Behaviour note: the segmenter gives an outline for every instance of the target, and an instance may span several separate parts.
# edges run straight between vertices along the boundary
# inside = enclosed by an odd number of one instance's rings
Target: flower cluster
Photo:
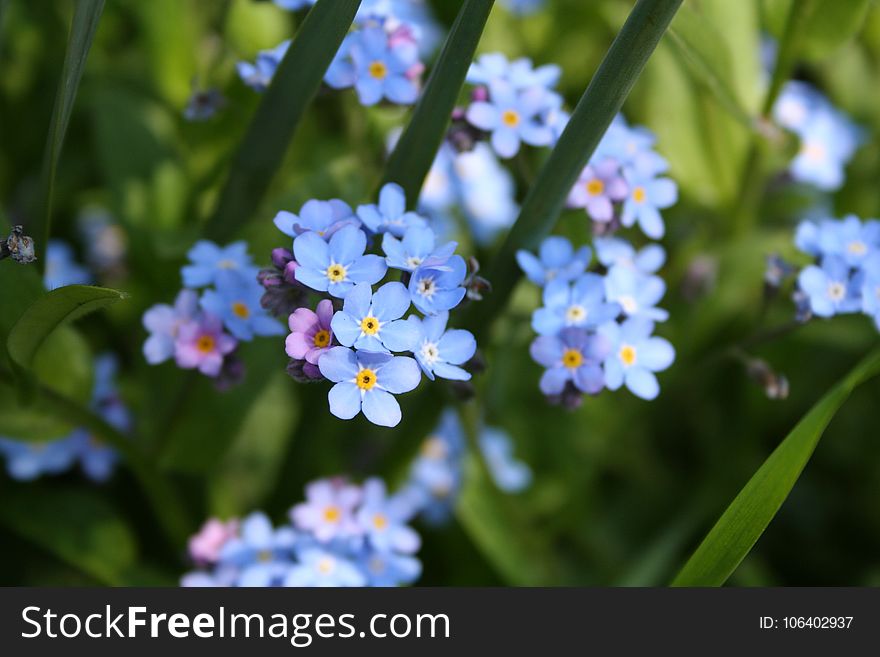
[[[0,437],[0,453],[5,457],[7,470],[10,476],[21,481],[33,480],[45,474],[58,474],[69,470],[78,462],[88,478],[96,482],[106,481],[112,474],[119,457],[116,451],[103,443],[86,428],[77,428],[67,436],[45,442],[26,442]],[[92,394],[91,408],[113,427],[124,432],[131,427],[130,413],[116,391],[115,380],[117,365],[115,357],[109,354],[103,354],[96,359],[94,367],[94,386]]]
[[[256,512],[243,519],[224,522],[212,518],[190,541],[188,552],[199,569],[182,577],[182,586],[303,587],[329,587],[398,586],[414,582],[421,574],[421,563],[415,556],[421,545],[420,537],[408,524],[418,510],[417,501],[405,493],[389,495],[383,480],[372,478],[359,487],[343,479],[318,480],[306,486],[306,500],[290,509],[288,524],[275,528],[265,514]]]
[[[844,169],[864,139],[862,130],[845,115],[834,107],[826,97],[809,84],[799,81],[790,81],[785,84],[772,110],[773,118],[779,125],[795,134],[800,142],[799,149],[789,168],[790,175],[796,181],[812,185],[824,191],[833,191],[840,188],[844,180]]]
[[[177,365],[184,369],[196,369],[210,377],[226,376],[234,378],[240,374],[240,365],[233,355],[240,341],[250,341],[256,336],[283,335],[283,327],[261,307],[263,288],[257,280],[258,269],[253,265],[244,242],[236,242],[224,248],[205,240],[198,242],[188,253],[190,262],[181,270],[184,288],[177,296],[174,305],[158,304],[147,310],[143,317],[143,324],[150,334],[143,347],[144,356],[150,364],[159,364],[173,357]]]
[[[525,16],[533,14],[544,8],[545,0],[502,0],[501,4],[509,10],[512,13],[518,16]]]
[[[818,222],[804,221],[798,227],[795,239],[797,248],[816,259],[816,263],[803,268],[797,276],[796,302],[800,305],[799,315],[802,320],[812,315],[826,318],[839,314],[861,312],[871,317],[880,331],[880,220],[863,221],[851,215],[841,220],[827,219]]]
[[[292,252],[277,248],[273,254],[275,269],[261,272],[260,278],[266,290],[262,305],[287,318],[290,329],[285,348],[292,361],[287,371],[302,381],[329,380],[334,384],[328,395],[331,414],[348,420],[362,412],[369,421],[382,426],[397,426],[402,414],[394,396],[417,388],[423,374],[430,379],[469,380],[471,375],[461,367],[474,355],[477,346],[470,332],[447,328],[449,313],[464,300],[467,266],[453,242],[439,244],[425,217],[407,210],[402,187],[390,182],[381,189],[379,203],[359,206],[356,212],[340,200],[309,200],[297,215],[284,211],[275,216],[275,226],[293,239]],[[381,248],[383,255],[367,252],[370,244]],[[390,272],[397,272],[397,279],[380,284]],[[405,318],[412,305],[422,316],[411,314]],[[310,298],[321,298],[311,307]]]
[[[535,361],[546,368],[540,382],[541,391],[550,398],[567,406],[578,406],[584,394],[597,394],[604,388],[615,390],[625,385],[632,393],[644,399],[655,399],[660,392],[655,373],[670,367],[674,359],[674,350],[667,340],[652,335],[656,322],[667,320],[668,312],[656,306],[665,293],[665,285],[662,279],[654,275],[664,262],[665,254],[659,245],[650,245],[638,252],[627,242],[619,238],[596,238],[595,243],[599,268],[588,272],[592,255],[588,246],[575,250],[568,239],[552,235],[543,242],[537,255],[524,251],[517,252],[517,260],[530,281],[543,288],[543,306],[534,312],[531,325],[538,335],[529,350]]]

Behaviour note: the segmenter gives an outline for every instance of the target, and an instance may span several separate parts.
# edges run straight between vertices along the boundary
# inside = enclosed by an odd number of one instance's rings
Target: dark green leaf
[[[106,0],[77,0],[74,11],[60,83],[48,132],[48,138],[44,157],[39,211],[30,227],[31,236],[37,241],[37,248],[44,252],[50,234],[52,198],[57,167],[77,92],[85,64],[104,5]]]
[[[685,565],[673,582],[674,586],[720,586],[725,582],[749,552],[772,520],[786,499],[812,454],[824,431],[838,410],[856,387],[880,373],[880,348],[870,353],[840,382],[825,395],[795,427],[764,463],[736,497]]]
[[[227,240],[256,211],[285,155],[288,145],[305,110],[319,89],[324,75],[348,30],[360,4],[360,0],[319,0],[309,12],[280,65],[251,122],[232,164],[230,175],[220,197],[215,211],[206,228],[208,238],[219,241]]]
[[[786,22],[792,11],[803,13],[802,41],[799,56],[819,61],[844,44],[860,30],[870,7],[870,0],[826,0],[822,2],[816,2],[814,7],[805,7],[803,0],[795,2],[791,0],[776,0],[765,4],[766,19],[772,32],[779,36],[784,35]]]
[[[422,185],[445,135],[454,107],[493,4],[495,0],[466,0],[459,13],[414,112],[412,119],[402,135],[386,167],[384,182],[395,182],[403,186],[409,205],[415,205]]]
[[[124,298],[124,294],[114,290],[90,286],[75,285],[58,288],[44,295],[32,304],[21,316],[11,330],[7,342],[10,357],[19,365],[26,368],[31,367],[37,352],[52,332],[61,325],[75,320],[87,314],[104,308]]]
[[[475,307],[469,319],[469,328],[482,335],[497,315],[503,310],[519,276],[515,256],[517,249],[534,249],[553,228],[564,206],[567,196],[611,122],[620,110],[625,99],[683,0],[639,0],[605,57],[573,113],[570,121],[527,196],[519,216],[487,274],[493,286],[493,292]]]

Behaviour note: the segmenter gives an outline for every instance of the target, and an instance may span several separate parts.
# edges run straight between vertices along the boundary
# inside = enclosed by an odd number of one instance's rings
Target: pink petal
[[[314,328],[318,321],[318,315],[310,309],[304,308],[298,308],[289,317],[289,327],[292,333],[304,333]]]

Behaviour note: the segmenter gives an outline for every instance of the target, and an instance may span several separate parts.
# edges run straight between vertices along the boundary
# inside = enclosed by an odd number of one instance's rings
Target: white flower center
[[[846,288],[842,283],[838,282],[831,282],[828,286],[827,294],[829,298],[833,301],[837,302],[841,301],[845,298],[846,292]]]
[[[410,256],[404,261],[409,268],[414,269],[421,265],[422,259],[416,256]]]
[[[638,309],[638,305],[634,298],[628,295],[625,295],[618,298],[617,301],[627,315],[634,314]]]
[[[565,314],[566,322],[569,325],[577,325],[583,322],[587,318],[588,312],[582,305],[575,304],[568,307]]]
[[[847,245],[847,250],[850,254],[858,256],[862,256],[866,254],[868,250],[867,245],[863,241],[859,240],[854,240]]]
[[[439,358],[439,350],[436,343],[424,341],[420,349],[420,354],[423,360],[430,366],[434,365]]]
[[[419,280],[417,287],[418,294],[428,299],[432,298],[436,291],[436,285],[432,277],[427,277]]]

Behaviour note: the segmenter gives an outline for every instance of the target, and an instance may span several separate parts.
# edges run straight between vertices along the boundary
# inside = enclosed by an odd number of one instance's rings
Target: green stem
[[[508,236],[487,275],[495,290],[468,315],[468,327],[479,335],[485,335],[493,320],[503,311],[519,277],[514,255],[520,249],[536,248],[541,240],[551,231],[563,209],[566,198],[605,132],[621,108],[624,101],[683,0],[639,0],[606,55],[576,108],[557,145],[542,168],[535,184],[528,193],[517,221]]]
[[[803,33],[802,29],[817,5],[816,0],[798,0],[791,3],[784,31],[780,42],[775,65],[768,90],[762,110],[762,115],[768,118],[785,82],[791,77],[799,49]]]

